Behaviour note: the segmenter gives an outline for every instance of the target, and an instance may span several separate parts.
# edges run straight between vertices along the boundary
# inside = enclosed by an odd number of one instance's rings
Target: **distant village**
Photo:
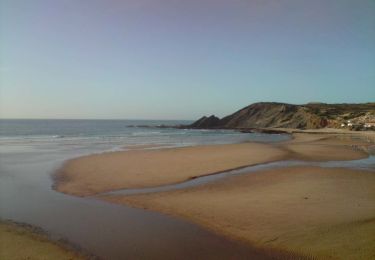
[[[375,130],[375,117],[373,116],[366,116],[368,117],[361,118],[357,118],[352,120],[348,120],[342,123],[341,122],[341,127],[356,131],[362,131],[371,130]]]

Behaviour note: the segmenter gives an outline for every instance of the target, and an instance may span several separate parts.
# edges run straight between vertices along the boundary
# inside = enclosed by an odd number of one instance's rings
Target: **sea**
[[[158,147],[178,147],[200,145],[238,143],[251,141],[262,142],[276,142],[289,139],[288,135],[279,134],[273,135],[257,133],[242,133],[231,130],[204,130],[165,128],[156,127],[163,125],[187,125],[191,121],[123,120],[39,120],[1,119],[0,124],[0,219],[29,224],[41,228],[48,233],[51,239],[68,241],[76,247],[105,259],[141,259],[158,258],[169,259],[183,256],[187,259],[208,258],[217,255],[228,258],[242,254],[246,255],[248,248],[237,243],[218,236],[182,220],[145,210],[115,205],[89,198],[80,198],[56,192],[53,188],[53,174],[66,160],[87,154],[126,150],[136,145],[148,149],[154,149]],[[168,250],[173,245],[174,251]]]
[[[8,119],[0,121],[0,139],[1,153],[7,153],[17,149],[19,147],[28,151],[35,150],[43,151],[47,150],[58,151],[70,151],[75,155],[79,153],[103,152],[107,151],[124,150],[128,147],[136,145],[151,145],[152,147],[163,146],[177,147],[184,146],[237,143],[249,141],[264,142],[276,142],[289,139],[288,135],[273,135],[258,133],[241,133],[237,131],[229,130],[209,130],[187,129],[165,128],[158,128],[158,126],[163,126],[188,125],[192,121],[140,120],[22,120],[18,119],[10,120]]]

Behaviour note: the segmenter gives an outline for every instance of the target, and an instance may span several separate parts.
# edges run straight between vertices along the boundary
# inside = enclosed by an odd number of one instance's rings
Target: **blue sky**
[[[98,118],[151,119],[194,119],[205,114],[227,115],[251,103],[261,101],[273,101],[295,103],[304,103],[312,101],[329,102],[375,102],[375,0],[217,0],[62,0],[0,0],[0,118]]]

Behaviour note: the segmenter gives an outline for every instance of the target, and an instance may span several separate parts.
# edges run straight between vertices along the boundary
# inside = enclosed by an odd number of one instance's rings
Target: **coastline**
[[[59,172],[55,188],[59,191],[78,196],[90,196],[113,203],[129,205],[133,207],[144,208],[160,212],[187,220],[209,229],[216,233],[260,247],[293,252],[304,255],[338,257],[340,252],[346,254],[352,253],[359,247],[363,248],[363,257],[372,254],[370,241],[354,244],[352,248],[340,251],[343,241],[337,239],[336,234],[341,234],[345,241],[364,241],[371,236],[363,230],[374,229],[374,209],[369,206],[365,208],[363,215],[354,218],[349,212],[355,212],[354,208],[344,213],[345,219],[335,219],[346,206],[331,211],[331,219],[327,223],[327,216],[319,216],[319,205],[314,209],[311,221],[300,225],[301,229],[292,229],[288,220],[296,220],[297,212],[303,212],[310,208],[299,208],[305,201],[312,202],[301,193],[301,200],[296,203],[292,197],[284,197],[278,202],[274,196],[269,202],[265,199],[270,190],[258,191],[250,194],[251,189],[240,188],[242,184],[250,188],[256,178],[265,187],[270,187],[271,180],[263,176],[279,174],[288,185],[277,190],[271,190],[271,193],[304,191],[310,189],[312,184],[328,185],[326,176],[333,177],[324,193],[331,198],[332,203],[336,202],[335,194],[336,182],[343,183],[340,178],[350,178],[339,192],[344,196],[340,200],[347,201],[352,196],[354,205],[359,193],[362,197],[363,185],[375,185],[373,175],[363,171],[335,168],[329,169],[314,167],[292,167],[258,172],[254,174],[234,177],[196,187],[174,191],[137,195],[104,195],[100,193],[118,189],[150,187],[180,182],[193,177],[211,174],[205,167],[199,168],[198,174],[192,174],[191,166],[200,162],[215,158],[221,161],[231,155],[229,163],[219,164],[223,171],[242,166],[243,161],[232,161],[237,156],[243,156],[239,150],[243,153],[252,150],[259,160],[246,161],[247,165],[279,160],[288,160],[293,159],[309,161],[355,160],[368,157],[366,151],[373,143],[361,139],[343,138],[349,136],[341,133],[322,134],[294,133],[292,140],[271,144],[250,143],[231,145],[186,147],[182,148],[169,148],[153,150],[150,157],[149,151],[140,151],[117,152],[74,159],[73,163],[86,167],[90,165],[92,171],[80,171],[80,176],[96,174],[96,178],[92,178],[90,189],[84,188],[87,182],[67,176],[67,164]],[[97,178],[101,175],[113,181],[112,177],[104,170],[116,161],[124,162],[125,157],[132,158],[121,165],[115,165],[124,171],[130,162],[144,166],[152,166],[153,172],[161,173],[162,177],[158,182],[151,182],[138,174],[126,176],[126,185],[120,184],[116,178],[116,186],[110,185]],[[332,238],[340,247],[326,248],[320,244],[313,245],[312,241],[323,234],[322,240]],[[362,187],[356,186],[350,194],[343,190],[352,188],[356,180],[353,176],[359,176],[364,179]],[[263,211],[259,210],[255,211],[249,200],[254,194],[258,197],[257,203],[263,207]],[[306,183],[301,182],[293,186],[296,176],[307,176]],[[276,217],[280,213],[274,205],[282,205],[286,210],[281,218]],[[217,147],[226,152],[217,157],[211,155]],[[270,226],[269,233],[254,229],[258,226]],[[372,193],[367,193],[367,200],[373,204],[375,197]],[[248,216],[242,210],[236,210],[232,205],[236,205],[241,209],[251,209]],[[179,172],[178,179],[167,178],[172,172]],[[182,162],[176,153],[184,158],[188,157],[182,167],[180,163]],[[151,159],[156,160],[156,164],[140,163]],[[274,217],[263,223],[262,215]],[[72,190],[65,183],[74,183]],[[259,212],[260,216],[254,219],[254,212]],[[242,219],[254,220],[243,224]],[[325,201],[312,191],[313,196]],[[173,162],[177,163],[180,168],[173,167]],[[260,238],[253,234],[264,234]],[[311,171],[317,173],[313,178]],[[326,230],[337,230],[332,233]],[[194,162],[194,157],[200,158]],[[141,161],[133,160],[138,157]],[[109,164],[102,161],[109,160]],[[361,237],[364,233],[368,237]],[[170,173],[164,170],[171,169]],[[98,183],[99,186],[91,186]]]
[[[182,182],[189,179],[201,176],[224,171],[235,168],[272,161],[280,160],[286,158],[287,152],[267,144],[255,143],[243,143],[239,144],[195,146],[178,148],[170,148],[150,150],[134,150],[90,155],[77,158],[66,162],[54,177],[55,181],[54,187],[57,191],[78,196],[90,196],[106,192],[127,188],[140,188],[157,186]]]
[[[86,254],[80,249],[66,241],[60,241],[51,240],[47,233],[40,228],[26,224],[5,220],[0,220],[0,240],[1,248],[0,259],[36,259],[42,256],[46,259],[97,259],[92,255]]]
[[[370,145],[363,141],[353,141],[343,142],[334,135],[294,133],[291,140],[272,144],[249,142],[235,144],[213,145],[207,145],[172,148],[148,149],[144,150],[134,149],[127,151],[118,151],[84,156],[69,160],[53,175],[54,181],[53,188],[60,192],[77,196],[88,196],[122,189],[151,187],[179,183],[190,179],[263,163],[284,160],[327,161],[354,160],[368,157],[365,147]],[[353,149],[353,145],[362,149]]]

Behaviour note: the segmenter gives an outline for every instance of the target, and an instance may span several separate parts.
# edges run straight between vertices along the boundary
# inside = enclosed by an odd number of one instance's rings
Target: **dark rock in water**
[[[189,126],[189,127],[194,128],[214,128],[214,127],[219,125],[220,121],[221,120],[217,117],[213,115],[212,115],[209,117],[204,116]]]

